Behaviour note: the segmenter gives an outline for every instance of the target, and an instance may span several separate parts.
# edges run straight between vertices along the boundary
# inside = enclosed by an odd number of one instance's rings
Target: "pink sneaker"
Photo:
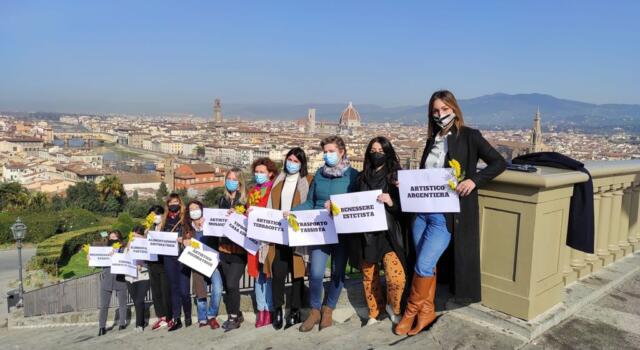
[[[152,329],[152,330],[156,330],[158,329],[167,327],[168,323],[167,325],[166,318],[164,317],[162,317],[159,319],[153,324]]]

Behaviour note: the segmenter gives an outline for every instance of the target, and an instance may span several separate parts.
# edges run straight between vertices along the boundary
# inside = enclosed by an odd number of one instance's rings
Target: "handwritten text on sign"
[[[137,278],[137,267],[129,255],[125,253],[114,253],[111,259],[111,274],[122,274],[133,277],[133,278]]]
[[[219,255],[214,249],[196,249],[191,246],[187,246],[180,256],[178,260],[185,265],[207,277],[211,277],[219,263]]]
[[[88,254],[89,261],[88,265],[92,267],[107,267],[111,266],[111,255],[114,251],[113,247],[97,246],[90,246]]]
[[[255,207],[250,213],[248,219],[247,237],[266,242],[270,242],[284,245],[288,245],[287,230],[287,222],[283,217],[283,211],[265,208]]]
[[[299,225],[299,231],[295,231],[290,225],[288,229],[289,241],[289,246],[301,246],[322,245],[338,243],[338,239],[333,221],[330,214],[327,210],[305,210],[303,211],[297,211],[293,212]]]
[[[178,251],[177,232],[150,231],[147,237],[149,245],[149,253],[152,254],[161,255],[178,256]]]
[[[240,214],[232,213],[228,218],[223,231],[225,236],[251,254],[255,255],[259,248],[259,242],[247,237],[247,218]]]
[[[337,233],[341,234],[383,231],[388,229],[384,204],[377,201],[377,197],[383,192],[380,190],[367,191],[336,195],[331,195],[331,201],[337,205],[341,210],[340,214],[334,217],[334,221]]]
[[[432,169],[408,170],[398,171],[398,177],[401,206],[403,212],[425,213],[439,213],[460,212],[459,198],[456,192],[450,188],[448,181],[454,179],[450,168],[434,168]]]
[[[203,233],[204,236],[208,236],[223,237],[223,232],[224,226],[227,220],[227,209],[220,209],[204,208],[203,213],[204,220]]]

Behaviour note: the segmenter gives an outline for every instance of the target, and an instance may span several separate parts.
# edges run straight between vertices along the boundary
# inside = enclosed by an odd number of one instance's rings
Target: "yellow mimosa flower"
[[[83,250],[85,254],[88,254],[89,252],[89,248],[90,248],[89,244],[84,244],[82,247],[82,252]]]
[[[144,225],[146,229],[150,229],[153,225],[155,220],[155,214],[154,212],[150,212],[145,219]]]
[[[338,205],[333,202],[331,202],[330,208],[333,216],[337,216],[341,213],[341,209]]]
[[[200,243],[194,240],[191,240],[191,247],[195,248],[196,249],[200,249],[201,247]]]
[[[244,206],[242,205],[238,205],[234,208],[236,212],[236,213],[241,214],[241,215],[245,213],[246,210]]]
[[[116,242],[111,246],[115,249],[119,249],[121,248],[121,244],[120,242]]]
[[[133,231],[129,233],[127,242],[132,242],[134,239],[134,233]]]
[[[298,224],[296,216],[293,214],[289,214],[288,218],[288,222],[295,232],[299,232],[300,231],[299,224]]]
[[[455,190],[457,188],[457,184],[452,180],[450,180],[448,181],[449,187],[453,190]]]

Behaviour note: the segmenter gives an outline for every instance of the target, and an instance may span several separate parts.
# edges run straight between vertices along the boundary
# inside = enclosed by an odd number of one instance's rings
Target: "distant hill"
[[[529,94],[512,94],[498,93],[459,101],[469,123],[486,127],[527,127],[531,125],[533,117],[539,106],[544,124],[565,127],[596,128],[605,127],[609,128],[616,127],[630,128],[634,130],[640,130],[640,105],[622,104],[594,104],[557,98],[549,95],[533,93]],[[227,116],[238,116],[244,119],[274,119],[285,120],[300,119],[306,116],[308,108],[316,108],[317,120],[337,121],[340,114],[347,104],[301,104],[297,105],[277,104],[223,104],[223,114]],[[365,122],[382,121],[410,123],[423,123],[426,117],[426,105],[414,106],[386,107],[370,104],[355,105]]]

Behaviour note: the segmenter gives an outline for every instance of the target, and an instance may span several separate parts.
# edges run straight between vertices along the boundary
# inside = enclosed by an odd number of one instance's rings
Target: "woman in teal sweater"
[[[307,332],[313,329],[316,324],[320,324],[319,329],[321,330],[332,325],[332,312],[335,307],[344,284],[346,263],[348,258],[347,243],[339,237],[339,242],[334,244],[310,247],[310,257],[309,280],[311,312],[309,316],[300,327],[300,331]],[[292,210],[330,209],[330,195],[350,192],[357,180],[358,171],[352,168],[346,156],[346,146],[343,140],[337,136],[331,136],[322,140],[320,145],[324,153],[325,164],[316,172],[306,201]],[[323,281],[326,264],[328,257],[332,256],[331,273],[331,282],[327,292],[326,305],[322,306]]]

